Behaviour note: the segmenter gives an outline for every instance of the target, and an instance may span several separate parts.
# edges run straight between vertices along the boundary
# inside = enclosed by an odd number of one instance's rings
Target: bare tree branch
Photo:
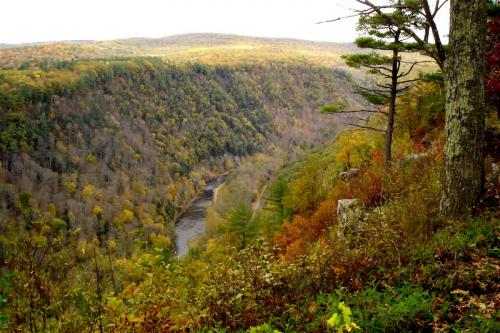
[[[323,112],[323,114],[328,114],[330,115],[342,113],[380,113],[386,115],[387,115],[387,112],[380,110],[373,110],[362,109],[358,110],[344,110],[336,112]]]
[[[436,3],[435,9],[433,15],[432,13],[432,18],[436,18],[435,17],[439,11],[448,1],[449,3],[449,0],[444,0],[442,4],[440,6],[440,0],[438,0]]]
[[[442,44],[438,29],[435,22],[434,18],[437,13],[435,10],[435,13],[431,13],[430,7],[428,1],[429,0],[421,0],[425,13],[426,20],[430,27],[433,34],[434,44],[439,62],[440,68],[446,59],[446,55]],[[439,7],[436,9],[439,10]]]
[[[413,63],[410,68],[409,68],[407,72],[397,75],[399,76],[396,77],[400,78],[404,77],[410,74],[414,67],[415,67],[416,63]]]
[[[436,62],[432,60],[418,61],[405,61],[401,60],[400,62],[406,64],[416,64],[416,65],[424,63],[432,63]]]
[[[341,17],[339,17],[332,19],[317,22],[314,24],[319,24],[330,23],[338,21],[349,18],[360,16],[362,14],[357,13],[355,14],[349,15]]]
[[[417,78],[417,79],[406,80],[404,81],[399,81],[398,84],[404,84],[412,82],[420,81],[421,80]]]
[[[376,85],[381,88],[385,88],[389,89],[391,88],[391,84],[381,84],[377,82],[376,81]]]
[[[384,133],[387,133],[385,132],[387,131],[383,130],[368,126],[364,126],[351,123],[346,123],[347,125],[359,128],[372,130]]]

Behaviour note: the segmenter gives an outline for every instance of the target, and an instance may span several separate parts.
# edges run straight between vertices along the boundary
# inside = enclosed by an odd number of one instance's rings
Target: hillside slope
[[[334,134],[335,125],[341,125],[343,119],[324,119],[316,112],[321,105],[349,96],[353,84],[345,72],[304,64],[272,63],[241,66],[175,65],[155,58],[50,63],[45,69],[4,70],[0,78],[0,158],[2,165],[0,176],[0,214],[5,228],[23,215],[20,205],[22,195],[30,195],[29,210],[33,213],[24,219],[27,225],[48,211],[56,218],[63,220],[68,228],[80,228],[79,238],[83,240],[113,238],[123,247],[124,253],[131,253],[134,239],[151,240],[152,235],[165,235],[165,245],[170,246],[173,223],[178,213],[202,188],[207,178],[232,166],[239,158],[277,147],[285,150],[304,149],[325,141]],[[360,97],[352,96],[353,105],[361,105]]]

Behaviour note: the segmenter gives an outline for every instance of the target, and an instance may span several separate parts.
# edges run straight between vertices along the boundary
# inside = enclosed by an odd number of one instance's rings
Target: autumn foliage
[[[486,65],[487,71],[486,82],[486,86],[487,92],[492,93],[500,93],[500,17],[496,16],[489,19],[488,26],[488,32],[486,45],[487,45]]]

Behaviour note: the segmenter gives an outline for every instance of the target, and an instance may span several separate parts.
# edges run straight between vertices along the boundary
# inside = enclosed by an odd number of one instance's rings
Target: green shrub
[[[405,284],[401,286],[393,288],[390,287],[379,290],[376,288],[366,288],[354,296],[349,302],[354,305],[354,320],[364,329],[371,332],[394,332],[418,330],[423,328],[421,323],[428,322],[432,319],[434,303],[431,294],[419,287]]]

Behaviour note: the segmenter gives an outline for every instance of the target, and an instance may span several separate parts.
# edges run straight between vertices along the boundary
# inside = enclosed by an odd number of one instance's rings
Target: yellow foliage
[[[121,226],[132,221],[134,217],[134,213],[131,211],[125,208],[114,220],[114,224],[117,226]]]
[[[216,210],[212,207],[208,207],[206,211],[206,222],[205,224],[207,233],[211,233],[216,232],[216,231],[224,221],[224,219],[220,217]]]
[[[164,217],[161,215],[155,217],[157,223],[163,225],[165,225],[166,222]]]
[[[133,217],[134,217],[134,213],[131,211],[127,209],[124,209],[122,213],[123,218],[124,222],[128,222],[132,221]]]
[[[125,207],[130,210],[134,209],[134,206],[130,200],[126,199],[122,201],[124,202],[123,203],[124,207]]]
[[[87,184],[86,184],[81,192],[83,198],[84,197],[85,199],[89,199],[94,197],[96,193],[96,189],[95,186],[89,183]]]
[[[91,153],[89,153],[86,158],[87,162],[90,164],[94,164],[96,161],[96,156]]]
[[[360,131],[350,131],[346,130],[338,136],[338,139],[335,144],[339,149],[336,155],[338,162],[344,165],[347,168],[358,167],[369,162],[371,150],[374,148],[374,143],[367,134],[366,132]]]
[[[80,156],[76,155],[72,155],[71,158],[71,159],[74,164],[78,164],[80,161]]]
[[[63,142],[59,141],[57,141],[56,144],[56,148],[59,152],[63,153],[67,153],[68,152],[68,148],[67,147]]]
[[[108,243],[108,248],[111,252],[112,251],[115,249],[116,249],[117,245],[115,241],[113,240],[109,240]]]
[[[167,200],[172,201],[176,201],[177,196],[178,192],[177,186],[174,184],[172,184],[168,186],[167,191]]]
[[[124,309],[124,305],[121,299],[117,297],[107,297],[106,302],[106,307],[113,311],[115,314],[123,312]]]
[[[87,244],[84,240],[80,240],[77,245],[77,249],[76,253],[78,258],[82,260],[87,258],[88,257],[88,253]]]
[[[414,152],[414,145],[411,139],[408,134],[409,133],[405,133],[402,135],[394,138],[393,147],[394,154],[394,158],[400,158],[406,155],[410,154]]]
[[[95,206],[93,209],[92,213],[95,219],[96,218],[101,217],[102,215],[103,210],[102,207],[98,206]]]
[[[138,194],[143,195],[147,192],[146,191],[144,184],[140,181],[135,181],[133,184],[132,189],[134,192]]]
[[[154,248],[158,248],[162,249],[166,248],[170,248],[171,244],[172,244],[171,240],[168,236],[159,234],[153,233],[150,237],[152,244]]]
[[[48,242],[47,238],[45,236],[39,235],[37,235],[33,237],[33,240],[34,246],[39,247],[43,247],[47,246]],[[49,229],[50,231],[50,226]],[[43,230],[42,231],[43,233]]]
[[[207,251],[211,251],[212,250],[216,247],[217,243],[215,239],[210,239],[208,240],[207,241],[207,245],[206,243],[207,249]]]
[[[50,226],[46,225],[44,225],[41,229],[41,233],[42,235],[46,235],[50,234],[51,229]]]
[[[68,214],[68,219],[70,222],[74,222],[75,220],[75,214],[71,211],[69,211]]]
[[[76,192],[77,186],[75,182],[69,181],[65,186],[66,190],[68,193],[72,193]]]
[[[57,212],[55,204],[51,203],[49,203],[47,208],[49,213],[52,217],[56,217],[57,213]]]

